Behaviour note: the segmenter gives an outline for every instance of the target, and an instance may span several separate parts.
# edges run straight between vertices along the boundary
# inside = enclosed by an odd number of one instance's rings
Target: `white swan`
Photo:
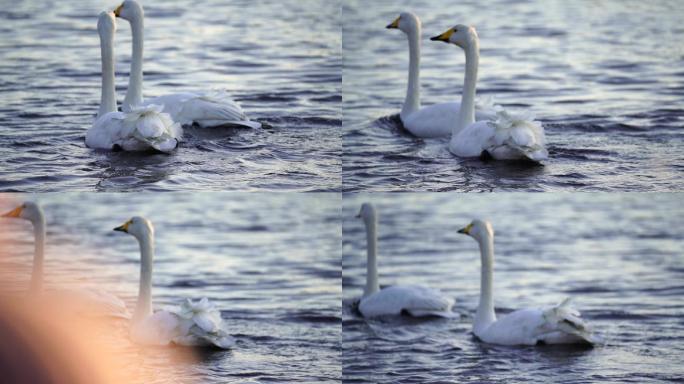
[[[420,78],[421,22],[417,15],[410,12],[404,12],[385,28],[392,29],[399,29],[407,35],[409,46],[409,68],[407,92],[400,114],[401,121],[405,128],[417,137],[427,138],[444,137],[448,136],[453,132],[457,119],[460,107],[460,102],[452,102],[435,104],[421,108],[420,97]],[[482,104],[476,112],[476,116],[478,120],[489,118],[493,116],[492,106]]]
[[[364,318],[391,315],[406,313],[417,317],[424,316],[454,317],[451,311],[452,301],[442,296],[439,291],[426,287],[414,285],[405,285],[391,286],[381,290],[379,286],[377,267],[377,237],[376,233],[377,221],[377,215],[374,206],[369,203],[364,203],[357,217],[362,218],[366,227],[367,247],[367,265],[366,286],[358,307]]]
[[[150,221],[142,217],[134,217],[113,230],[127,233],[135,237],[139,243],[141,256],[141,270],[138,299],[131,323],[130,331],[131,337],[135,342],[146,345],[156,345],[163,346],[171,343],[179,345],[192,346],[213,346],[226,349],[230,348],[235,344],[235,340],[227,332],[220,313],[205,297],[196,303],[187,298],[176,311],[152,311],[152,277],[154,253],[154,229]]]
[[[102,69],[102,79],[101,102],[97,117],[91,128],[87,132],[85,141],[88,148],[111,150],[139,151],[153,149],[164,152],[169,152],[176,148],[182,135],[182,130],[179,124],[174,123],[169,115],[161,112],[162,106],[150,105],[133,109],[128,112],[116,112],[113,41],[116,28],[113,12],[102,12],[98,19],[98,30],[100,37]]]
[[[494,232],[490,222],[475,219],[472,223],[458,231],[475,239],[479,245],[481,256],[481,277],[480,298],[473,326],[473,333],[481,340],[487,343],[505,345],[567,344],[572,343],[586,343],[593,344],[599,341],[598,337],[592,333],[591,329],[580,317],[580,313],[569,306],[569,299],[564,300],[560,305],[543,309],[531,308],[514,311],[501,318],[497,319],[494,309],[492,286],[493,280],[493,242]]]
[[[438,36],[432,37],[432,41],[442,41],[460,46],[465,51],[466,61],[466,69],[461,106],[456,125],[449,144],[449,150],[454,154],[460,157],[476,157],[486,153],[496,160],[505,160],[528,159],[536,162],[540,162],[548,157],[548,153],[545,147],[545,137],[544,130],[540,122],[533,120],[530,116],[513,114],[500,108],[497,109],[495,118],[484,121],[475,122],[474,105],[479,59],[479,41],[477,33],[473,27],[462,25],[457,25]]]
[[[123,111],[127,111],[140,105],[156,104],[164,106],[164,111],[170,114],[173,120],[183,125],[197,124],[201,127],[211,127],[227,125],[242,126],[253,128],[259,128],[262,124],[248,119],[242,109],[226,92],[220,91],[199,94],[193,93],[177,93],[163,96],[143,101],[142,93],[143,73],[142,67],[143,63],[143,56],[144,12],[142,7],[136,0],[126,0],[113,11],[116,16],[126,20],[130,23],[132,32],[132,58],[128,89],[122,107]]]
[[[65,305],[69,305],[69,309],[85,316],[94,317],[105,316],[109,317],[130,318],[130,314],[122,300],[115,296],[105,291],[97,289],[82,289],[51,291],[43,292],[44,256],[46,232],[45,217],[42,208],[35,202],[25,202],[1,216],[8,218],[18,218],[30,221],[34,231],[34,242],[35,246],[29,294],[34,297],[40,296],[58,300]]]

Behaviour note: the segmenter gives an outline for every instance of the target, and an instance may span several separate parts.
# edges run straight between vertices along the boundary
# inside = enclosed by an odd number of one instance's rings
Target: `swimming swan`
[[[225,349],[231,348],[235,344],[235,340],[227,332],[220,313],[206,297],[197,302],[186,299],[177,311],[152,311],[152,276],[154,253],[154,229],[151,222],[145,218],[136,216],[113,230],[127,233],[135,237],[139,243],[141,256],[141,270],[138,299],[131,323],[130,332],[132,340],[140,344],[163,346],[173,344],[188,346],[213,346]]]
[[[505,345],[567,344],[582,343],[594,344],[600,340],[593,334],[589,326],[580,317],[579,311],[571,308],[567,299],[557,306],[543,309],[531,308],[514,311],[499,319],[495,315],[492,290],[493,274],[493,242],[494,232],[490,222],[475,220],[470,224],[457,232],[470,236],[478,242],[481,255],[481,276],[480,299],[473,325],[473,333],[481,340],[487,343]]]
[[[130,23],[132,32],[132,58],[128,89],[122,107],[125,112],[137,106],[155,104],[164,106],[164,111],[170,114],[172,119],[182,125],[189,125],[196,124],[203,128],[227,125],[242,126],[252,128],[259,128],[262,124],[248,119],[240,106],[224,91],[216,91],[208,93],[175,93],[143,101],[142,93],[143,71],[143,54],[144,14],[142,6],[134,0],[126,0],[113,11],[116,16],[126,20]]]
[[[7,218],[19,218],[31,222],[34,232],[34,242],[35,246],[29,294],[34,297],[40,296],[59,300],[59,302],[69,306],[69,309],[74,311],[83,316],[94,317],[104,316],[108,317],[131,318],[123,300],[105,291],[97,289],[82,289],[51,291],[43,292],[43,272],[46,231],[45,217],[42,208],[35,202],[25,202],[19,206],[1,216]]]
[[[170,116],[166,113],[161,113],[163,107],[155,105],[134,108],[127,112],[117,112],[116,107],[113,42],[116,28],[113,12],[102,12],[98,19],[98,30],[100,37],[102,69],[102,79],[101,102],[97,117],[91,128],[87,132],[85,142],[87,147],[92,148],[110,150],[141,151],[154,149],[163,152],[170,152],[176,148],[182,135],[182,130],[179,124],[174,123]]]
[[[534,120],[531,116],[524,114],[513,114],[498,106],[495,118],[475,122],[474,105],[479,59],[479,39],[475,29],[469,26],[457,25],[440,35],[430,38],[434,41],[442,41],[460,46],[465,51],[466,61],[466,71],[461,104],[456,125],[449,144],[449,150],[454,154],[460,157],[477,157],[485,153],[498,160],[509,160],[528,159],[536,163],[548,158],[548,153],[545,147],[545,137],[544,130],[540,122]]]
[[[369,203],[364,203],[357,217],[362,218],[366,227],[367,247],[367,265],[366,286],[358,307],[364,317],[373,317],[389,315],[396,315],[407,313],[414,317],[429,316],[454,317],[451,311],[452,301],[442,296],[440,292],[423,286],[411,285],[391,286],[381,290],[378,283],[377,260],[376,254],[377,248],[377,237],[376,233],[377,221],[376,211],[373,205]]]
[[[420,97],[420,76],[421,22],[417,15],[410,12],[404,12],[385,28],[392,29],[399,29],[407,35],[409,46],[409,70],[407,91],[400,115],[401,120],[405,128],[415,136],[425,138],[446,137],[450,135],[454,129],[461,104],[457,102],[452,102],[435,104],[421,108]],[[489,118],[493,116],[492,106],[482,104],[475,113],[478,120]]]

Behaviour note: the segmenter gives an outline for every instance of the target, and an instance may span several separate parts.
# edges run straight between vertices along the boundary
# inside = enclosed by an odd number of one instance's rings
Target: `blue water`
[[[662,383],[680,381],[684,378],[684,324],[681,319],[684,312],[684,226],[681,194],[553,194],[501,193],[495,194],[415,193],[411,194],[345,194],[343,208],[343,381],[350,383],[519,383],[542,382],[567,383]],[[555,346],[537,347],[505,347],[482,344],[471,335],[472,320],[479,298],[480,258],[477,242],[456,232],[477,217],[488,219],[495,230],[494,303],[498,314],[521,308],[553,305],[572,296],[574,305],[605,340],[604,345],[589,350]],[[365,281],[366,244],[363,222],[355,217],[362,202],[375,203],[379,214],[378,266],[380,285],[421,284],[436,288],[455,300],[454,311],[461,317],[452,320],[440,319],[416,320],[407,318],[365,321],[352,307],[361,295]]]
[[[682,101],[684,97],[684,28],[681,23],[684,13],[679,1],[523,1],[504,0],[445,3],[424,0],[367,2],[349,0],[344,3],[344,57],[343,190],[348,191],[513,191],[675,191],[680,189],[684,168],[684,141]],[[412,11],[422,18],[423,26],[421,77],[422,105],[460,100],[465,58],[462,50],[456,46],[427,40],[456,24],[475,25],[480,38],[481,56],[477,93],[513,110],[530,110],[544,123],[550,156],[545,167],[533,167],[459,159],[447,152],[445,140],[421,140],[402,131],[390,117],[399,112],[405,95],[408,65],[407,39],[401,31],[384,28],[403,11]]]
[[[144,1],[145,21],[144,98],[176,92],[226,89],[242,106],[249,118],[269,124],[272,128],[255,130],[186,131],[185,141],[174,155],[143,155],[127,153],[104,153],[85,148],[85,133],[92,123],[100,101],[100,49],[96,25],[99,12],[117,7],[118,1],[26,1],[10,4],[4,1],[0,14],[0,191],[28,191],[237,190],[327,191],[340,189],[341,61],[340,6],[339,1],[228,1],[204,0],[193,2],[175,0],[160,2]],[[131,45],[130,26],[119,18],[115,43],[117,96],[122,101],[127,87]]]
[[[157,348],[153,356],[146,355],[128,341],[125,323],[120,337],[114,340],[124,356],[141,358],[136,369],[142,372],[153,372],[159,383],[193,382],[206,383],[247,382],[340,382],[341,294],[339,196],[334,194],[188,193],[156,194],[127,194],[61,193],[36,196],[17,195],[10,198],[21,200],[29,197],[43,205],[47,222],[47,242],[45,260],[46,287],[96,287],[108,290],[123,299],[132,312],[137,298],[140,256],[137,243],[133,237],[111,230],[133,215],[144,215],[154,223],[156,232],[156,251],[154,269],[153,303],[155,309],[178,305],[185,298],[198,299],[205,296],[215,303],[237,344],[232,351],[217,351],[201,355],[197,362],[185,365],[170,364],[168,355],[174,348]],[[23,291],[27,288],[33,251],[33,236],[29,221],[3,218],[0,222],[0,269],[2,290]],[[0,202],[1,213],[14,207],[5,195]],[[11,239],[17,246],[5,247]]]

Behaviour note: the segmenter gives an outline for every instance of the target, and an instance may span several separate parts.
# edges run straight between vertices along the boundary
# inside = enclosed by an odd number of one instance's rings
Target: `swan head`
[[[419,18],[414,14],[410,12],[402,12],[393,22],[386,26],[386,28],[391,29],[398,29],[402,31],[407,34],[414,32],[419,31],[421,27],[421,22]]]
[[[100,36],[113,36],[117,29],[115,20],[114,13],[110,11],[104,11],[99,14],[98,19],[97,28]]]
[[[435,41],[442,41],[448,43],[454,44],[464,49],[465,49],[478,41],[478,36],[474,27],[460,24],[449,29],[443,33],[437,36],[431,37],[430,40]]]
[[[27,220],[35,224],[43,220],[44,216],[42,209],[37,203],[28,201],[10,211],[2,215],[2,217],[13,218],[19,218]]]
[[[140,241],[144,239],[150,239],[154,237],[154,228],[151,222],[148,219],[138,216],[133,217],[123,224],[113,229],[116,231],[119,231],[127,233],[133,236]]]
[[[356,217],[362,219],[366,224],[371,223],[375,221],[376,217],[376,210],[372,203],[363,203],[359,212]]]
[[[469,224],[465,227],[459,230],[458,229],[458,233],[464,234],[469,236],[473,238],[479,242],[493,237],[494,233],[492,225],[488,221],[476,219]]]
[[[142,7],[137,1],[133,0],[125,0],[113,11],[114,15],[130,22],[134,20],[142,17],[144,12]]]

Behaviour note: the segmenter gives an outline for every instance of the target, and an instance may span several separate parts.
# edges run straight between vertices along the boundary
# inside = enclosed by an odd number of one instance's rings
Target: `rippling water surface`
[[[175,92],[227,89],[241,105],[250,118],[269,124],[272,128],[255,130],[187,131],[183,146],[171,156],[97,152],[84,146],[84,137],[96,114],[100,97],[100,50],[96,24],[99,11],[116,8],[119,1],[25,1],[3,6],[0,14],[0,190],[23,191],[95,190],[100,191],[140,190],[340,190],[341,63],[340,2],[318,0],[296,1],[141,1],[145,8],[144,97],[152,97]],[[130,26],[119,18],[115,44],[117,96],[122,101],[127,87],[131,44]]]
[[[167,348],[159,348],[155,358],[149,357],[138,362],[140,372],[155,372],[159,383],[184,383],[193,378],[199,382],[340,382],[340,305],[341,300],[339,196],[327,194],[288,195],[272,194],[151,194],[67,194],[43,194],[36,199],[43,204],[47,220],[46,285],[94,286],[106,289],[124,299],[130,309],[134,308],[137,295],[139,272],[139,251],[135,238],[112,230],[133,215],[144,215],[153,221],[157,233],[153,295],[155,309],[178,304],[184,298],[198,299],[205,296],[215,303],[238,344],[232,351],[207,352],[195,363],[182,367],[169,361]],[[0,221],[0,246],[11,240],[19,241],[16,247],[2,249],[2,266],[13,267],[21,272],[1,277],[3,288],[25,289],[30,271],[33,243],[31,225],[24,220],[4,219]],[[123,337],[118,341],[130,356],[143,355]],[[0,204],[3,213],[14,206],[5,196]],[[27,196],[14,196],[21,200]]]
[[[343,206],[343,377],[348,383],[442,383],[446,382],[511,383],[549,382],[580,383],[612,382],[659,383],[681,381],[684,377],[681,363],[684,359],[684,255],[684,223],[682,219],[681,194],[512,194],[395,194],[345,195]],[[456,232],[477,216],[492,221],[495,232],[494,296],[497,314],[524,307],[554,305],[569,296],[574,298],[574,304],[606,340],[606,344],[589,350],[554,346],[536,347],[506,347],[487,345],[476,341],[471,334],[472,317],[478,301],[480,264],[478,247],[474,240]],[[407,318],[365,321],[352,308],[352,303],[360,297],[365,283],[365,236],[362,222],[354,216],[364,201],[374,202],[379,212],[379,273],[381,285],[422,284],[437,288],[456,301],[454,309],[461,317],[454,320],[437,319],[415,320]]]
[[[616,191],[658,191],[679,190],[684,169],[684,141],[682,101],[684,97],[684,28],[681,23],[684,14],[679,1],[655,1],[646,3],[635,1],[463,1],[456,3],[414,0],[404,2],[376,1],[372,6],[360,1],[349,0],[343,6],[344,52],[344,135],[343,182],[345,190],[447,190],[470,191],[510,190],[542,191],[569,190]],[[476,26],[480,38],[481,58],[477,93],[513,110],[530,110],[545,124],[550,155],[545,167],[530,167],[457,159],[446,150],[446,140],[421,140],[399,130],[397,124],[387,117],[398,113],[405,97],[408,62],[407,39],[401,31],[384,29],[402,11],[414,11],[423,21],[421,88],[423,105],[460,99],[465,59],[461,48],[427,39],[458,23]]]

